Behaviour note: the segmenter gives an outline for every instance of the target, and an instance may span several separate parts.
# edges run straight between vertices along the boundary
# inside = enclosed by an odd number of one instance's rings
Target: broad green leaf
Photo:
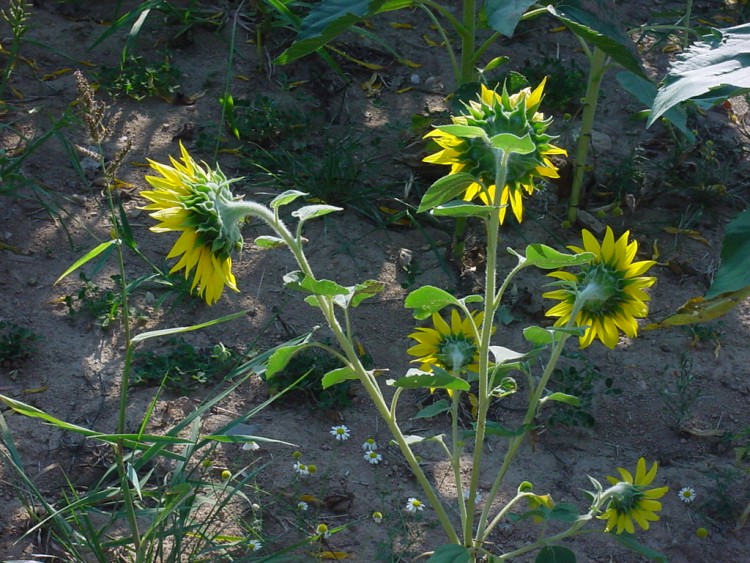
[[[535,345],[542,346],[552,344],[554,340],[554,334],[550,331],[541,327],[535,326],[531,326],[523,329],[523,337],[529,342]]]
[[[273,236],[267,235],[259,236],[254,240],[255,244],[261,248],[267,249],[276,248],[282,246],[286,244],[283,239]]]
[[[304,224],[308,220],[326,215],[335,212],[342,211],[344,208],[329,205],[317,204],[313,205],[305,206],[292,212],[291,215],[299,219],[300,224]]]
[[[711,299],[706,299],[702,297],[696,297],[689,300],[678,309],[676,313],[657,323],[643,327],[647,330],[668,326],[679,326],[700,323],[705,323],[722,316],[726,314],[750,296],[750,286],[736,292],[725,293]]]
[[[428,563],[469,563],[473,560],[470,551],[465,546],[454,544],[444,544],[435,549],[433,553],[428,559]]]
[[[325,389],[342,382],[346,380],[358,379],[356,372],[350,367],[347,366],[332,370],[325,374],[322,379],[322,387]]]
[[[519,137],[511,133],[501,133],[491,137],[491,143],[493,148],[501,150],[507,153],[513,153],[523,155],[529,154],[535,151],[536,146],[528,133],[523,137]]]
[[[490,140],[485,130],[480,127],[465,125],[442,125],[437,127],[437,130],[444,132],[457,137],[468,138],[475,138],[484,139],[488,144]]]
[[[525,354],[514,351],[505,347],[499,346],[490,346],[489,349],[492,354],[494,358],[494,362],[498,364],[502,364],[511,361],[516,360],[525,356]]]
[[[621,86],[646,107],[651,108],[657,94],[657,86],[650,80],[633,74],[629,72],[620,72],[615,76]],[[690,143],[695,143],[695,136],[692,131],[687,125],[687,115],[683,107],[675,106],[665,112],[664,116],[671,124],[675,126]]]
[[[310,346],[308,339],[305,339],[302,343],[280,347],[269,357],[265,372],[266,378],[269,378],[284,369],[294,354],[301,350]],[[308,334],[309,339],[312,333]]]
[[[545,546],[540,550],[535,559],[535,563],[576,563],[576,558],[574,552],[567,547],[559,546]]]
[[[505,437],[512,437],[521,436],[527,432],[531,427],[530,425],[523,425],[515,429],[510,429],[494,421],[487,420],[486,425],[486,434],[489,435]],[[474,427],[477,423],[472,423]]]
[[[315,51],[354,25],[376,14],[399,9],[413,5],[413,0],[324,0],[317,3],[303,20],[298,35],[297,41],[274,61],[278,64],[287,64]]]
[[[557,269],[572,266],[585,264],[594,259],[595,255],[589,252],[574,255],[562,253],[546,245],[537,243],[529,245],[526,249],[526,253],[525,257],[529,265],[534,265],[541,269]]]
[[[489,24],[492,29],[508,37],[512,36],[518,23],[525,12],[537,0],[486,0],[485,7]]]
[[[441,289],[431,286],[424,286],[415,290],[408,295],[403,306],[410,309],[415,309],[413,316],[417,319],[425,319],[449,305],[457,305],[458,301],[453,295]]]
[[[710,299],[724,293],[740,291],[750,286],[750,210],[745,210],[729,223],[726,228],[721,253],[721,264],[705,297]]]
[[[581,520],[589,520],[591,517],[587,515],[579,515],[576,505],[569,503],[561,502],[554,505],[552,510],[547,513],[549,519],[568,523],[572,523]]]
[[[554,5],[548,5],[547,9],[552,15],[560,20],[571,32],[580,37],[588,43],[597,47],[627,70],[639,76],[646,76],[642,69],[631,40],[612,17],[615,13],[604,0],[591,1],[584,7],[580,0],[564,0]]]
[[[412,419],[431,418],[440,414],[450,411],[451,405],[446,399],[442,399],[419,411]]]
[[[455,174],[450,174],[438,180],[430,186],[420,202],[418,212],[425,212],[456,198],[464,193],[467,188],[475,181],[474,177],[467,173],[460,172]]]
[[[395,380],[392,384],[392,386],[410,389],[427,388],[437,388],[466,391],[470,391],[470,385],[465,380],[452,376],[446,372],[437,374],[422,372],[417,372],[412,375],[408,375]]]
[[[460,200],[453,200],[432,209],[432,214],[436,216],[465,217],[487,217],[500,208],[484,205],[479,205]],[[507,207],[505,205],[500,207]]]
[[[355,286],[346,287],[347,293],[334,296],[333,301],[342,308],[357,307],[361,302],[382,292],[385,288],[384,284],[375,280],[367,280]]]
[[[297,190],[286,190],[277,196],[270,202],[270,206],[272,209],[276,209],[282,206],[284,206],[296,200],[297,198],[308,195],[306,192],[302,192]]]
[[[516,392],[518,388],[516,380],[514,378],[506,376],[502,378],[499,385],[493,388],[490,393],[493,397],[498,398],[502,398],[510,395]]]
[[[580,401],[578,397],[560,392],[554,392],[547,396],[542,399],[542,402],[553,401],[561,402],[575,407],[580,407]]]
[[[283,281],[286,287],[294,290],[307,292],[316,295],[330,296],[339,295],[346,295],[348,292],[347,288],[340,285],[330,280],[316,280],[307,276],[300,271],[294,271],[288,273],[283,276]]]
[[[637,541],[633,535],[627,533],[617,534],[611,533],[610,535],[620,543],[634,552],[658,563],[668,563],[667,557],[649,547],[644,545]]]
[[[239,318],[247,314],[250,310],[244,310],[202,323],[185,327],[175,327],[171,328],[145,332],[135,335],[131,341],[134,344],[152,338],[182,333],[202,329]]]
[[[715,29],[680,55],[670,68],[662,86],[656,95],[648,122],[648,127],[670,108],[685,100],[692,99],[704,107],[709,107],[718,102],[750,91],[750,23],[723,29]]]
[[[120,243],[120,239],[114,239],[100,244],[91,250],[72,264],[53,284],[57,284],[71,273],[86,263],[114,245]]]

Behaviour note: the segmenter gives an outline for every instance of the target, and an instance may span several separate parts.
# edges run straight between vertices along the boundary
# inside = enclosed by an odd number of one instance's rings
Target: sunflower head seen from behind
[[[510,96],[505,87],[501,94],[482,85],[478,98],[465,105],[465,112],[451,118],[454,125],[477,127],[482,129],[490,139],[498,134],[509,133],[519,137],[529,136],[535,147],[529,154],[513,154],[510,160],[506,184],[500,188],[500,224],[504,222],[509,205],[518,223],[523,219],[523,196],[533,194],[537,179],[559,178],[556,168],[549,158],[553,154],[567,154],[565,150],[550,143],[555,139],[546,132],[552,120],[537,111],[541,102],[546,79],[534,90],[526,88]],[[425,158],[425,162],[452,166],[450,174],[469,173],[476,180],[464,191],[463,200],[470,201],[477,199],[488,206],[495,202],[496,158],[493,150],[483,139],[472,135],[464,135],[449,126],[444,129],[438,127],[424,136],[435,141],[442,150]]]
[[[160,223],[150,228],[153,232],[164,232],[175,231],[181,234],[166,258],[180,258],[169,273],[184,269],[186,279],[193,273],[191,291],[196,289],[209,305],[215,303],[221,295],[225,286],[238,292],[232,269],[231,251],[241,247],[243,240],[240,231],[242,216],[232,205],[235,200],[229,185],[236,180],[228,180],[218,167],[213,171],[204,163],[198,165],[180,142],[181,163],[170,156],[171,165],[162,164],[149,159],[150,166],[159,176],[146,175],[145,179],[155,189],[141,192],[142,196],[152,202],[142,208]]]
[[[587,347],[597,338],[610,349],[617,345],[620,330],[632,339],[637,335],[637,319],[647,316],[649,296],[644,290],[655,283],[656,277],[642,276],[656,263],[651,260],[635,261],[638,245],[636,240],[629,241],[628,230],[616,240],[612,228],[608,227],[601,243],[587,230],[582,230],[583,248],[569,246],[576,253],[589,252],[596,256],[576,274],[563,270],[554,271],[548,275],[561,281],[555,283],[559,288],[542,294],[544,298],[556,299],[561,301],[546,312],[546,316],[557,317],[555,326],[564,326],[572,322],[574,326],[587,327],[578,340],[581,348]]]

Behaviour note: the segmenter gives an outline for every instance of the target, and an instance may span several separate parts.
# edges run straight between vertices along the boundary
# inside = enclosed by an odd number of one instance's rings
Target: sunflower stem
[[[398,424],[395,409],[395,401],[390,409],[373,375],[366,370],[362,364],[353,342],[347,335],[336,316],[333,300],[327,296],[315,295],[316,302],[336,340],[369,396],[387,426],[419,483],[451,543],[459,543],[458,535],[438,496],[426,476]],[[237,207],[244,206],[246,216],[254,216],[266,223],[288,246],[303,274],[315,281],[314,273],[303,251],[301,237],[295,237],[279,217],[278,210],[274,212],[262,205],[251,201],[240,200],[233,202]]]
[[[499,211],[502,190],[498,188],[494,192],[492,204],[495,209],[485,221],[487,228],[487,251],[485,281],[485,305],[480,334],[481,338],[479,348],[479,390],[474,455],[469,490],[468,507],[474,507],[481,469],[481,464],[486,428],[486,421],[490,403],[489,360],[489,350],[496,305],[495,297],[497,252],[500,226]],[[495,186],[504,186],[507,180],[508,168],[511,152],[495,149],[496,176]],[[469,509],[464,526],[464,536],[467,547],[478,546],[482,543],[479,535],[473,535],[474,511]],[[487,501],[480,524],[485,520],[484,514],[489,508],[491,501]]]

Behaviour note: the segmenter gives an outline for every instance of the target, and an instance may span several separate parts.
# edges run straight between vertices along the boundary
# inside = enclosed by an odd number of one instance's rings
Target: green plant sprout
[[[42,338],[32,331],[9,321],[4,320],[0,320],[0,367],[10,367],[14,368],[26,360],[36,351],[37,342]]]
[[[258,236],[255,243],[262,248],[287,248],[300,269],[283,276],[287,287],[307,294],[306,303],[320,310],[339,350],[327,348],[342,364],[322,377],[324,388],[351,380],[359,381],[382,418],[421,487],[427,502],[411,497],[406,508],[413,512],[431,508],[449,541],[432,552],[434,562],[456,555],[467,561],[489,556],[501,561],[536,551],[538,562],[559,556],[572,557],[572,552],[558,543],[581,532],[595,518],[606,519],[605,530],[633,533],[635,523],[646,530],[657,517],[666,487],[649,489],[658,469],[639,459],[635,473],[622,469],[606,489],[594,478],[589,508],[580,515],[572,505],[554,503],[550,494],[537,494],[530,483],[520,483],[515,496],[494,514],[494,499],[506,487],[507,472],[542,408],[552,400],[577,405],[578,398],[547,389],[567,339],[576,335],[582,348],[597,340],[614,349],[622,332],[631,338],[637,335],[637,319],[647,314],[648,289],[656,279],[642,275],[656,262],[635,260],[637,245],[626,232],[617,239],[609,227],[601,242],[584,230],[582,247],[570,247],[574,254],[565,254],[540,244],[530,244],[522,255],[509,249],[519,262],[499,284],[496,269],[501,217],[506,211],[502,191],[493,186],[507,186],[512,174],[530,184],[546,162],[549,137],[540,133],[535,115],[541,100],[542,85],[510,95],[485,89],[452,124],[435,128],[446,146],[471,145],[473,162],[453,169],[429,188],[418,209],[438,216],[476,217],[484,223],[487,235],[485,293],[460,298],[430,285],[413,290],[404,302],[418,320],[432,318],[433,327],[420,328],[410,336],[417,344],[408,350],[420,367],[386,383],[395,391],[388,400],[377,377],[381,370],[365,368],[354,340],[349,310],[382,291],[382,284],[372,279],[348,287],[316,276],[306,257],[302,234],[305,223],[341,209],[327,204],[306,205],[291,212],[298,224],[292,231],[281,218],[280,210],[306,194],[292,189],[275,197],[268,206],[232,196],[230,180],[218,169],[195,161],[181,145],[181,159],[168,165],[150,161],[158,175],[145,177],[154,189],[142,194],[151,202],[145,207],[158,222],[155,232],[181,232],[169,256],[178,260],[172,270],[182,270],[206,301],[214,304],[226,288],[240,290],[232,271],[231,252],[243,244],[239,227],[248,216],[263,221],[274,234]],[[553,288],[543,296],[558,301],[546,314],[557,319],[552,328],[530,327],[523,332],[532,349],[521,353],[493,344],[494,319],[506,289],[522,270],[533,266],[550,272]],[[406,389],[444,390],[451,398],[439,408],[452,414],[451,436],[405,436],[398,419],[398,399]],[[548,537],[544,531],[530,544],[496,555],[487,539],[499,523],[519,509],[539,518],[567,523],[567,528]],[[414,448],[424,441],[438,442],[453,470],[460,522],[455,522],[447,505],[441,501],[419,462]],[[520,427],[508,429],[488,420],[489,406],[521,388],[513,376],[517,373],[525,375],[528,406]],[[475,510],[486,437],[493,434],[508,437],[508,448],[495,462],[499,468],[484,505]],[[269,380],[284,369],[295,354],[322,345],[306,339],[273,352],[264,373]],[[471,380],[478,385],[476,417],[471,429],[460,429],[457,411],[462,394],[469,391]],[[468,440],[475,442],[467,481],[462,476],[464,449]],[[628,537],[623,543],[643,554],[648,549]],[[547,356],[542,374],[535,374],[532,365]],[[511,198],[512,213],[522,215],[521,202]],[[480,203],[474,203],[465,194],[473,189]],[[460,152],[444,149],[447,161]],[[450,323],[440,314],[450,310]]]
[[[6,9],[0,10],[0,15],[10,28],[12,33],[12,38],[9,49],[4,48],[0,42],[0,54],[6,55],[7,59],[0,78],[0,99],[4,98],[6,89],[9,84],[10,78],[20,57],[20,50],[21,44],[25,35],[28,30],[29,6],[25,0],[10,0]]]

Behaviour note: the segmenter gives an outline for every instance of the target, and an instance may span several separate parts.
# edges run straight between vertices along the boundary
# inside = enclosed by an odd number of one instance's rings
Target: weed
[[[139,100],[149,97],[171,98],[179,86],[181,72],[171,64],[170,58],[166,54],[160,62],[145,61],[144,57],[129,55],[121,63],[119,67],[105,67],[101,69],[98,78],[99,82],[114,96],[124,96]]]
[[[121,300],[118,293],[112,290],[102,288],[97,285],[81,270],[79,277],[83,285],[75,294],[66,296],[62,299],[68,309],[69,317],[83,317],[94,320],[97,325],[106,330],[118,319],[121,309]],[[112,276],[113,281],[117,282],[117,276]]]
[[[221,100],[230,129],[237,139],[249,140],[255,145],[265,149],[274,147],[286,141],[299,142],[301,135],[309,126],[309,122],[305,115],[299,111],[282,108],[272,99],[261,95],[256,97],[252,101],[244,99],[234,100],[231,96],[227,96]]]
[[[580,401],[578,407],[564,403],[557,403],[546,421],[550,427],[561,426],[579,426],[590,428],[595,425],[595,418],[592,412],[592,402],[597,390],[596,383],[603,380],[605,394],[617,395],[622,393],[622,389],[615,387],[613,379],[609,377],[603,377],[590,358],[582,353],[572,352],[565,356],[578,364],[556,368],[553,373],[552,380],[556,391],[574,396]]]
[[[527,87],[533,84],[538,84],[547,76],[551,87],[545,93],[545,107],[561,112],[575,113],[581,107],[581,100],[585,95],[586,74],[574,60],[570,59],[567,64],[560,58],[545,56],[542,60],[533,64],[528,61],[522,72],[528,81],[521,87]]]
[[[693,362],[691,356],[685,353],[680,358],[678,369],[673,372],[674,378],[672,383],[667,385],[659,392],[666,410],[672,420],[673,429],[679,431],[690,416],[693,408],[703,394],[694,384],[695,375],[693,371]]]
[[[5,367],[16,367],[31,356],[35,352],[37,343],[41,338],[31,330],[20,326],[12,322],[8,321],[0,320],[0,366]]]
[[[4,49],[0,43],[0,53],[6,56],[6,62],[0,80],[0,100],[4,97],[5,90],[8,85],[11,76],[19,59],[19,53],[22,40],[28,29],[27,21],[30,14],[28,10],[30,7],[25,0],[10,0],[7,9],[0,10],[0,15],[7,24],[11,28],[12,38],[9,50]]]
[[[147,351],[137,351],[134,355],[134,370],[131,380],[134,385],[164,385],[165,389],[185,394],[199,385],[218,382],[238,364],[239,356],[236,351],[219,343],[212,348],[197,348],[180,337],[167,340],[165,346],[160,346],[159,352]]]

